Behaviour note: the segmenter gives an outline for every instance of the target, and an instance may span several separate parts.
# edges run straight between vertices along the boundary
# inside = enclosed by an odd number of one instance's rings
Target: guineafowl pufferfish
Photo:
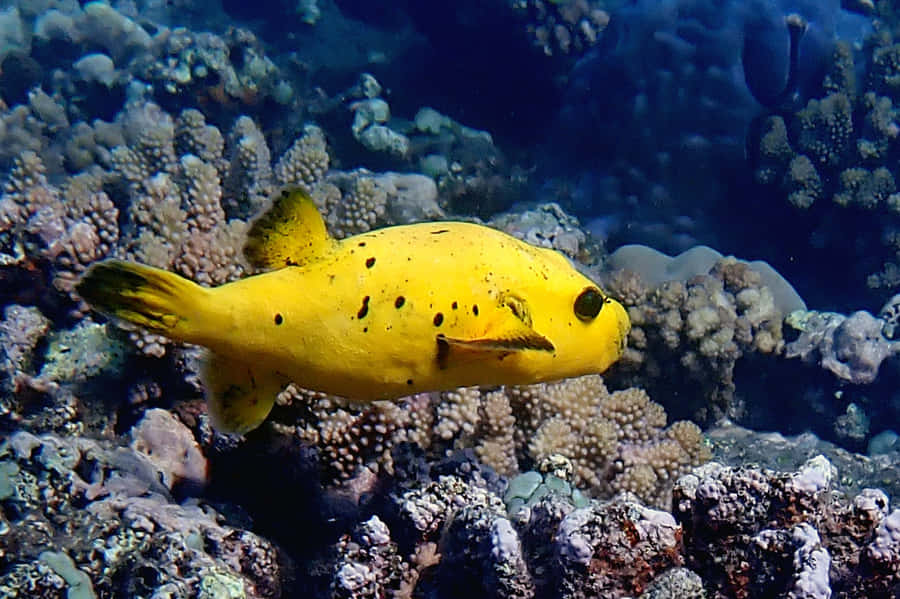
[[[267,417],[277,393],[288,383],[361,401],[395,398],[414,393],[477,385],[524,384],[602,372],[622,355],[630,325],[626,311],[556,251],[536,247],[489,227],[463,222],[434,222],[388,227],[337,241],[327,233],[323,219],[307,192],[285,190],[250,228],[243,253],[251,264],[267,272],[208,289],[173,273],[145,265],[114,260],[97,263],[84,274],[77,286],[78,293],[97,311],[176,340],[207,347],[203,376],[211,420],[218,430],[243,433],[254,429]]]

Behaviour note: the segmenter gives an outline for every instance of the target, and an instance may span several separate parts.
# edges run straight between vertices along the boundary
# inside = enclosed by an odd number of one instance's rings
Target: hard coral
[[[620,269],[611,275],[608,286],[611,294],[622,299],[628,309],[632,324],[628,347],[622,360],[621,376],[631,384],[645,386],[653,391],[671,388],[672,381],[691,379],[691,388],[680,392],[681,398],[691,398],[681,407],[700,419],[714,418],[735,409],[733,373],[736,361],[747,352],[767,354],[780,352],[783,347],[781,332],[782,314],[770,288],[763,281],[760,273],[745,262],[727,258],[719,260],[708,274],[694,276],[685,281],[669,280],[652,289],[635,273]]]
[[[286,429],[318,447],[327,478],[346,480],[356,475],[363,466],[394,472],[393,450],[408,441],[438,455],[451,449],[473,448],[475,456],[497,472],[508,477],[519,472],[519,459],[526,457],[537,462],[555,454],[570,458],[575,469],[574,482],[599,496],[610,496],[621,490],[631,490],[647,502],[664,505],[673,479],[709,458],[699,427],[688,422],[675,422],[667,428],[665,412],[639,388],[609,393],[598,375],[555,383],[487,390],[465,388],[438,394],[421,394],[404,399],[400,404],[379,402],[365,407],[346,406],[341,400],[290,388],[280,399],[280,403],[292,406],[299,422]]]
[[[870,37],[861,56],[846,43],[838,41],[831,55],[819,97],[811,98],[798,110],[768,117],[756,148],[756,180],[776,190],[796,208],[805,209],[820,200],[832,200],[829,204],[802,218],[817,218],[822,224],[816,236],[824,245],[842,248],[851,255],[859,252],[867,257],[860,264],[871,262],[871,255],[880,253],[883,266],[877,273],[856,273],[872,287],[893,289],[900,281],[896,275],[898,238],[894,233],[898,226],[896,208],[899,204],[896,181],[900,174],[892,157],[896,155],[900,133],[897,103],[900,98],[896,84],[900,47],[884,29]],[[846,227],[828,226],[830,222],[844,221],[841,215],[851,213],[860,217],[861,236],[847,235]],[[843,246],[852,238],[855,247]],[[866,69],[862,79],[854,73]],[[862,81],[862,89],[857,89],[857,80]]]
[[[320,128],[314,125],[306,125],[302,134],[279,160],[275,167],[274,175],[280,184],[289,186],[296,185],[301,186],[308,191],[312,190],[316,183],[323,179],[329,168],[329,158],[324,133]]]
[[[251,532],[222,525],[210,508],[172,504],[159,480],[157,469],[139,453],[121,448],[115,450],[84,438],[64,439],[18,432],[0,448],[0,502],[12,526],[0,542],[0,549],[13,560],[0,578],[0,593],[5,597],[57,596],[68,587],[70,596],[77,591],[75,584],[91,586],[99,596],[145,596],[160,590],[185,596],[204,596],[203,591],[217,581],[230,580],[249,597],[274,599],[281,596],[282,572],[276,548]],[[41,564],[50,562],[51,572]]]
[[[721,596],[747,596],[775,592],[807,597],[861,597],[866,596],[889,597],[899,588],[897,547],[891,536],[894,522],[887,496],[879,490],[867,489],[850,499],[832,490],[837,472],[822,455],[809,460],[797,473],[779,473],[752,467],[734,469],[711,463],[682,478],[674,488],[674,513],[683,524],[686,564]]]
[[[665,505],[672,481],[690,468],[707,460],[710,456],[698,427],[690,422],[675,422],[666,430],[666,416],[662,406],[651,401],[643,390],[635,388],[609,393],[600,376],[588,376],[556,383],[513,388],[508,391],[518,422],[517,438],[520,443],[527,443],[527,452],[536,462],[557,453],[569,457],[575,467],[575,483],[600,496],[610,496],[620,491],[631,491],[650,504]]]
[[[516,14],[526,22],[526,27],[534,45],[548,56],[558,54],[579,56],[598,43],[610,20],[610,16],[604,9],[605,3],[592,0],[573,0],[562,2],[555,0],[512,0],[511,5]]]

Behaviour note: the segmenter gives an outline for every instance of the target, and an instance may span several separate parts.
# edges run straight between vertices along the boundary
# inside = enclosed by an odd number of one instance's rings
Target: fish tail
[[[96,310],[108,316],[135,324],[154,332],[176,340],[194,342],[200,337],[204,311],[209,304],[209,290],[178,275],[155,267],[117,260],[108,260],[93,265],[82,277],[76,286],[77,293]]]

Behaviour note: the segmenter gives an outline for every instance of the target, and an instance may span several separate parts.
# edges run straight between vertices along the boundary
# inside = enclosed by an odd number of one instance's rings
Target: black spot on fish
[[[449,229],[438,229],[440,230],[431,231],[431,234],[436,235],[445,233],[449,232]]]
[[[241,387],[234,384],[230,384],[226,390],[222,394],[223,400],[227,402],[231,402],[238,399],[243,395],[243,391]]]
[[[366,242],[359,242],[358,245],[358,247],[364,247],[366,246]]]
[[[472,310],[474,315],[478,317],[479,311],[477,304],[474,304]]]
[[[289,258],[285,258],[284,263],[285,261],[285,266],[297,266],[298,264],[288,257]]]
[[[438,312],[439,313],[436,313],[433,319],[433,324],[436,326],[441,326],[442,323],[444,318],[442,313]]]
[[[407,379],[406,383],[408,386],[412,386],[414,383],[413,379]]]
[[[396,308],[400,308],[404,305],[405,301],[405,300],[404,296],[398,296],[395,300],[394,304]]]
[[[283,322],[283,317],[280,313],[276,313],[274,317],[274,321],[275,325],[281,325]]]
[[[367,268],[372,268],[377,260],[373,257],[371,257],[366,260],[365,264]]]
[[[458,303],[457,301],[453,301],[451,305],[451,308],[454,310],[458,309]]]
[[[364,296],[361,307],[357,313],[357,318],[361,320],[363,318],[367,315],[368,311],[368,305],[370,298],[369,296]]]
[[[364,327],[363,332],[366,333],[368,332],[368,327]]]

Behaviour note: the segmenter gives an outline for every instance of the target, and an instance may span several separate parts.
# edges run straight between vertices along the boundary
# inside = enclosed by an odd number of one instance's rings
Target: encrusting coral
[[[248,531],[223,525],[209,507],[175,504],[162,480],[171,483],[166,465],[129,448],[112,448],[85,438],[63,438],[47,435],[38,437],[21,431],[9,437],[0,448],[0,494],[7,533],[0,544],[6,556],[14,557],[0,576],[0,595],[8,598],[60,597],[68,587],[68,596],[147,596],[161,592],[171,596],[222,597],[222,583],[241,589],[241,597],[271,598],[282,597],[282,568],[277,549],[270,542]]]

